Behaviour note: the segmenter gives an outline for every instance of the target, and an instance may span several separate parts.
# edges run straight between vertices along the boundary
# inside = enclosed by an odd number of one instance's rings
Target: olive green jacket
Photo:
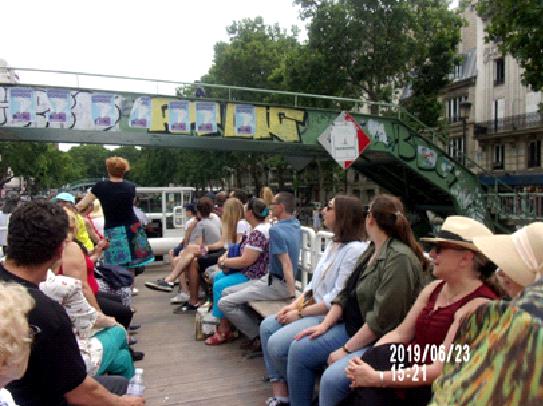
[[[413,251],[398,239],[388,239],[384,244],[375,261],[370,265],[366,265],[375,251],[375,246],[373,242],[359,259],[357,267],[347,282],[346,286],[332,303],[339,304],[342,308],[346,305],[349,293],[347,290],[351,279],[356,277],[360,266],[366,268],[360,270],[355,288],[360,312],[367,325],[378,338],[397,327],[404,319],[427,280],[423,274],[422,265]]]

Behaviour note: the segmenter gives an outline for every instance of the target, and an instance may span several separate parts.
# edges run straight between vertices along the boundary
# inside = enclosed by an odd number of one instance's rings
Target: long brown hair
[[[428,259],[424,256],[423,250],[419,243],[417,242],[405,213],[404,207],[399,198],[388,194],[379,194],[373,200],[370,205],[369,212],[376,222],[379,228],[390,237],[398,239],[409,247],[416,255],[419,259],[424,270],[428,269],[429,263]]]
[[[347,243],[353,241],[361,241],[366,239],[364,206],[359,198],[353,196],[343,195],[338,195],[334,198],[335,224],[332,231],[334,232],[334,241],[343,243]]]

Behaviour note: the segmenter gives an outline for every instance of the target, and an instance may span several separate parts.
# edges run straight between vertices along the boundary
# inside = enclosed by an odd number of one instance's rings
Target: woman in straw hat
[[[543,280],[541,274],[543,267],[543,223],[535,222],[510,235],[497,235],[473,239],[475,245],[499,267],[498,274],[501,283],[513,300],[492,302],[482,306],[462,325],[454,345],[470,348],[471,361],[460,363],[447,362],[444,367],[442,376],[433,384],[434,396],[432,405],[456,405],[481,404],[504,405],[543,405],[543,387],[541,383],[541,367],[543,363]]]
[[[431,395],[430,385],[441,372],[444,360],[448,355],[455,358],[465,356],[462,352],[450,346],[462,318],[484,302],[498,298],[496,293],[482,281],[491,273],[484,265],[487,261],[478,251],[473,242],[474,238],[481,236],[491,236],[491,231],[482,224],[472,219],[460,216],[450,216],[445,221],[437,237],[421,239],[432,245],[430,253],[434,263],[433,273],[437,280],[432,282],[424,288],[404,320],[397,328],[380,339],[373,348],[368,351],[360,358],[353,359],[346,369],[347,376],[351,381],[351,388],[359,388],[352,393],[348,404],[361,405],[387,405],[397,403],[401,398],[409,405],[427,405]]]

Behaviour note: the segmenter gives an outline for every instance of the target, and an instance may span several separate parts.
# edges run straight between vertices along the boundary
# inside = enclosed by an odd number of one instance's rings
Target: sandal
[[[205,344],[208,345],[212,346],[224,344],[230,340],[232,335],[233,334],[229,331],[230,332],[224,333],[216,332],[205,340]]]

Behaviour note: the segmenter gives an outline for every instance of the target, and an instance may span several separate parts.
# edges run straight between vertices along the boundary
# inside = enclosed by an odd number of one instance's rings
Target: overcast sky
[[[292,5],[292,0],[103,0],[84,1],[63,0],[9,0],[0,2],[2,37],[0,48],[0,56],[12,66],[101,73],[192,82],[207,73],[213,58],[213,45],[219,41],[228,39],[224,28],[234,20],[262,16],[267,24],[278,23],[285,29],[297,24],[303,30],[301,37],[305,39],[305,22],[298,20],[299,8]],[[35,80],[36,76],[19,71],[22,82]],[[75,78],[64,78],[68,86],[75,85]],[[91,86],[86,83],[79,83],[82,87]]]
[[[292,5],[292,0],[150,0],[97,0],[89,1],[59,0],[39,1],[9,0],[0,2],[0,13],[3,17],[0,24],[3,33],[0,48],[0,58],[6,59],[10,66],[91,72],[191,82],[206,74],[213,61],[213,45],[219,41],[228,39],[225,28],[235,20],[262,16],[267,24],[278,23],[285,29],[297,24],[302,29],[306,24],[298,19],[299,9]],[[25,82],[36,77],[20,71],[21,81]],[[73,77],[65,79],[74,82]]]

